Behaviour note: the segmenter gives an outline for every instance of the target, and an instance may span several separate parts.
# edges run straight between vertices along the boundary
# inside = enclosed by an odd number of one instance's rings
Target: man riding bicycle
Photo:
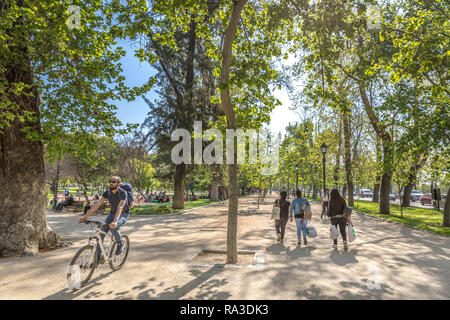
[[[120,226],[127,222],[129,215],[129,207],[127,197],[127,192],[120,187],[121,179],[117,176],[113,176],[109,181],[109,187],[103,194],[101,199],[83,216],[79,220],[80,223],[86,221],[88,217],[97,211],[104,203],[107,199],[110,205],[110,214],[105,218],[104,223],[101,227],[101,231],[107,233],[110,229],[117,243],[116,254],[118,255],[122,253],[124,248],[124,242],[119,231]],[[98,260],[101,264],[102,253],[99,245],[96,246]],[[105,236],[106,235],[101,234],[102,242]]]

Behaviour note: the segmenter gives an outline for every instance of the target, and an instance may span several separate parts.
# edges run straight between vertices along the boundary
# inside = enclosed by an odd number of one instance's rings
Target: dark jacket
[[[345,207],[346,207],[346,204],[345,199],[342,205],[343,206],[337,207],[339,208],[334,207],[332,202],[330,200],[329,205],[329,209],[328,214],[332,219],[334,216],[341,215],[342,215]]]

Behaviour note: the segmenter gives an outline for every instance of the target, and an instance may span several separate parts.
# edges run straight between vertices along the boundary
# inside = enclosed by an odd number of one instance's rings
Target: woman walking
[[[324,190],[324,191],[321,196],[322,209],[321,218],[323,220],[324,213],[327,217],[328,213],[329,196],[329,191],[326,187]],[[327,212],[327,214],[326,215],[325,212]]]
[[[338,226],[342,237],[344,246],[344,250],[348,250],[347,241],[346,228],[346,219],[343,217],[344,210],[346,206],[346,202],[344,198],[339,193],[338,189],[332,189],[330,193],[329,210],[328,214],[332,225]],[[337,239],[334,239],[333,249],[337,249]],[[347,221],[350,221],[350,218],[348,218]]]
[[[307,220],[304,213],[304,205],[309,207],[311,207],[309,201],[305,198],[302,197],[302,192],[297,188],[296,193],[297,198],[292,201],[292,205],[290,209],[290,221],[293,222],[293,212],[297,228],[298,246],[301,246],[301,233],[303,233],[304,244],[307,245],[307,241],[306,236],[307,236],[307,232],[306,228]]]
[[[280,194],[280,199],[275,200],[275,205],[280,207],[280,218],[279,220],[275,220],[275,228],[277,235],[277,242],[279,242],[284,243],[284,239],[285,231],[288,220],[288,215],[290,204],[290,202],[286,200],[287,195],[287,191],[281,191]]]

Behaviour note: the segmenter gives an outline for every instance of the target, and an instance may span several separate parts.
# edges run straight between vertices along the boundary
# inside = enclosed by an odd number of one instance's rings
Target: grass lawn
[[[172,204],[170,203],[157,203],[149,205],[145,205],[137,206],[131,209],[131,215],[153,215],[173,213],[181,211],[192,208],[199,207],[207,205],[214,203],[208,199],[201,199],[194,201],[185,201],[185,209],[174,210],[171,208]]]
[[[354,210],[389,220],[413,226],[445,235],[450,236],[450,227],[442,227],[443,219],[443,209],[440,211],[426,208],[412,207],[403,208],[403,219],[401,216],[400,205],[394,204],[390,204],[390,215],[379,214],[379,203],[376,203],[368,201],[354,200]]]
[[[403,208],[403,219],[401,216],[400,205],[392,204],[390,206],[390,215],[379,214],[379,204],[377,203],[356,200],[354,208],[357,211],[363,212],[371,215],[417,227],[450,236],[450,227],[442,227],[443,219],[443,209],[440,211],[426,208],[412,207]]]

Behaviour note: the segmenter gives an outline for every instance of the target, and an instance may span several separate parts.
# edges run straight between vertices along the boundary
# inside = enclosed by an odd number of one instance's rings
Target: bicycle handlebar
[[[90,224],[91,222],[91,224],[95,224],[99,227],[104,223],[97,221],[87,220],[83,222],[86,224]]]

